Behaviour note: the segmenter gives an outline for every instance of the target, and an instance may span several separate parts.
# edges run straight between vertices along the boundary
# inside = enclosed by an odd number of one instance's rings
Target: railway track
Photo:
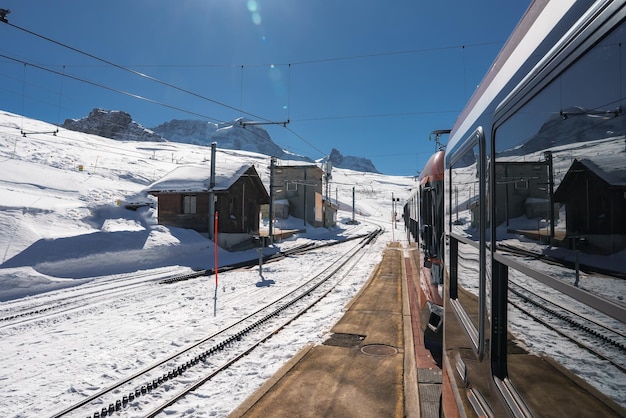
[[[189,269],[178,267],[170,267],[124,275],[113,279],[109,278],[105,281],[99,281],[96,277],[91,284],[83,284],[73,289],[65,289],[58,297],[53,294],[46,294],[33,298],[26,302],[7,303],[3,304],[3,311],[0,315],[0,329],[23,325],[31,322],[43,320],[55,316],[67,314],[77,310],[104,303],[113,298],[119,298],[129,293],[133,293],[146,286],[158,283],[164,280],[180,279],[198,276],[198,272],[189,273]]]
[[[596,319],[592,318],[588,315],[566,307],[564,302],[554,302],[530,290],[513,280],[509,279],[509,303],[534,320],[562,336],[601,359],[611,364],[622,372],[626,374],[626,333],[621,329],[615,326],[607,325]]]
[[[372,234],[363,234],[351,236],[343,240],[339,240],[320,243],[318,242],[309,242],[272,254],[263,257],[263,263],[269,263],[279,261],[287,257],[293,256],[311,251],[329,247],[346,242],[354,240],[360,240]],[[213,269],[198,270],[195,274],[187,276],[175,277],[164,279],[160,283],[174,283],[178,281],[182,281],[198,277],[214,275],[216,271]],[[235,270],[241,268],[251,268],[258,265],[258,259],[252,259],[218,268],[218,273]]]
[[[21,306],[17,308],[12,303],[5,303],[0,314],[0,329],[18,326],[60,315],[68,314],[74,311],[100,304],[106,303],[109,299],[122,297],[126,294],[136,291],[144,286],[157,283],[162,284],[173,283],[215,274],[214,269],[208,270],[204,269],[191,272],[187,268],[175,267],[169,267],[160,269],[122,275],[112,280],[109,276],[106,282],[102,282],[95,278],[92,283],[79,285],[71,291],[72,295],[67,296],[68,289],[64,289],[63,296],[58,298],[47,294],[36,297],[26,303],[17,301]],[[321,243],[310,242],[264,257],[264,263],[279,261],[284,258],[335,245],[348,241],[364,239],[368,234],[352,236],[346,239]],[[217,272],[223,272],[241,268],[250,268],[258,265],[258,259],[253,259],[219,268]]]
[[[560,258],[553,257],[508,244],[498,243],[498,249],[509,253],[542,261],[551,264],[564,267],[573,270],[576,266],[575,262],[574,262]],[[578,267],[580,271],[589,274],[595,274],[617,278],[624,280],[626,280],[626,273],[583,263],[579,263]]]
[[[324,270],[295,289],[225,327],[131,375],[113,384],[53,415],[55,417],[84,416],[87,411],[93,417],[109,416],[115,413],[130,408],[144,416],[155,416],[228,369],[254,350],[259,349],[263,344],[322,300],[340,283],[350,270],[367,252],[368,246],[383,230],[379,229],[362,237]],[[341,241],[347,246],[348,241]]]

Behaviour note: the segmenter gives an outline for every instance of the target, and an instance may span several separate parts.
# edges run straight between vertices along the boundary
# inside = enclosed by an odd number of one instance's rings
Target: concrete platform
[[[411,306],[409,302],[409,290],[415,277],[413,270],[415,262],[406,257],[401,244],[391,242],[384,251],[381,263],[374,269],[365,285],[346,308],[345,316],[331,329],[332,336],[321,345],[307,346],[301,351],[258,390],[228,416],[233,417],[381,417],[424,417],[420,412],[416,347],[420,350],[418,338],[414,338],[414,327],[419,327],[419,314],[411,315]],[[430,374],[424,374],[424,370],[430,370],[427,353],[421,352],[423,362],[419,370],[426,379],[430,379]]]

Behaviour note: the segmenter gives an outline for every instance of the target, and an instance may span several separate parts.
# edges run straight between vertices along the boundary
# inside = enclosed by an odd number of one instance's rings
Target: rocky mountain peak
[[[347,169],[351,169],[357,171],[379,173],[379,172],[375,167],[371,160],[362,157],[348,156],[343,156],[337,149],[333,148],[327,160],[331,162],[332,166],[335,167]]]
[[[246,125],[244,119],[237,119],[233,121],[218,124],[197,120],[179,120],[175,119],[153,128],[155,132],[170,141],[208,146],[213,142],[217,142],[218,147],[256,152],[271,156],[275,156],[279,158],[302,159],[301,157],[286,154],[284,150],[274,143],[266,130],[261,125]]]
[[[277,157],[281,159],[311,161],[309,158],[289,153],[273,142],[269,134],[261,124],[249,124],[247,120],[241,118],[230,122],[214,123],[198,120],[182,120],[174,119],[151,129],[146,128],[134,121],[129,113],[118,110],[107,110],[95,108],[85,117],[78,119],[66,119],[62,126],[67,129],[96,135],[117,140],[140,141],[168,141],[208,146],[213,142],[217,143],[219,148],[249,151]],[[334,167],[350,169],[357,171],[379,173],[372,162],[366,158],[351,156],[343,156],[337,149],[333,149],[328,158],[322,161],[330,161]]]
[[[112,111],[96,108],[90,112],[88,116],[78,119],[66,119],[62,126],[67,129],[96,135],[112,139],[120,140],[139,141],[166,141],[161,136],[133,121],[131,115],[127,112],[116,110]]]

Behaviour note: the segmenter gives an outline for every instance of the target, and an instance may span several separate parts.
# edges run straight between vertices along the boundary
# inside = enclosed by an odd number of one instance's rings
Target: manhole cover
[[[396,354],[399,351],[394,347],[390,346],[381,344],[372,344],[370,345],[366,345],[361,348],[361,352],[368,355],[377,356],[387,356]]]

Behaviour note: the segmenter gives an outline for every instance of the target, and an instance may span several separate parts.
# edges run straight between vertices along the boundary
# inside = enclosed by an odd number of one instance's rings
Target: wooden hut
[[[269,195],[253,165],[244,165],[240,167],[216,167],[214,186],[212,187],[210,167],[201,165],[190,165],[178,167],[153,184],[147,189],[148,193],[158,198],[158,223],[164,225],[192,229],[202,233],[213,233],[213,224],[215,216],[211,211],[211,196],[215,200],[214,210],[218,215],[218,237],[220,246],[229,248],[248,240],[259,233],[260,206],[269,203]]]

